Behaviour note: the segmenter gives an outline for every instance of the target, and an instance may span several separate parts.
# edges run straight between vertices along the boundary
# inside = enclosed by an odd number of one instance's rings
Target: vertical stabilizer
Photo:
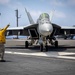
[[[30,14],[26,9],[25,7],[25,9],[26,13],[28,17],[30,24],[35,24]]]
[[[51,11],[50,14],[50,20],[51,22],[54,12],[55,11]]]

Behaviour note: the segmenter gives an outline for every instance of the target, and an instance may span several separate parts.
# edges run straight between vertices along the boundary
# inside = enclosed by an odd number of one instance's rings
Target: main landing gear
[[[41,43],[40,44],[40,51],[43,52],[44,51],[44,47],[46,52],[48,51],[48,49],[47,40],[45,44]],[[58,45],[58,41],[54,40],[56,41],[54,43],[53,40],[50,40],[50,43],[56,47],[57,49]],[[29,44],[28,41],[25,41],[25,48],[28,48]]]
[[[53,40],[55,41],[53,42],[52,38],[50,41],[51,45],[55,45],[53,46],[58,47],[58,41],[57,40]]]
[[[55,47],[58,47],[58,41],[55,41]]]
[[[28,41],[25,41],[25,48],[28,48],[29,45]]]
[[[40,45],[40,51],[43,52],[44,46],[42,42]],[[25,41],[25,48],[28,48],[29,44],[28,41]],[[46,53],[48,51],[48,47],[46,42],[45,47]]]

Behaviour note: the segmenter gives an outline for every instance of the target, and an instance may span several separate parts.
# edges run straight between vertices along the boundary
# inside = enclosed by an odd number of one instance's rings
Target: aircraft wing
[[[17,35],[18,33],[18,35],[31,36],[34,38],[38,38],[38,34],[37,29],[38,24],[31,24],[26,26],[20,27],[18,27],[8,28],[6,32],[6,35]],[[50,36],[63,35],[63,36],[66,35],[75,35],[75,27],[65,27],[57,25],[53,23],[52,22],[53,30],[54,28],[52,35]]]
[[[37,29],[37,24],[31,24],[26,26],[20,27],[12,27],[7,29],[6,34],[7,35],[18,35],[16,34],[21,35],[29,36],[29,30],[32,29]]]
[[[61,31],[60,32],[65,35],[68,36],[73,36],[71,37],[75,36],[75,27],[68,26],[70,27],[66,26],[62,26],[61,29]]]
[[[55,35],[58,35],[58,37],[63,37],[65,39],[69,38],[73,39],[73,36],[75,36],[75,27],[68,26],[70,27],[66,26],[61,26],[61,27],[60,31],[59,29],[57,30]]]
[[[56,29],[61,29],[61,26],[60,26],[56,24],[52,23],[53,28]]]
[[[6,35],[17,35],[18,34],[19,35],[30,36],[37,39],[39,37],[38,34],[37,28],[38,24],[32,24],[25,26],[21,27],[17,27],[9,28],[7,30]],[[53,28],[54,29],[60,29],[60,26],[53,23],[52,22]]]
[[[60,33],[65,35],[70,34],[74,34],[75,36],[75,27],[68,26],[70,27],[66,26],[61,26],[61,28]]]
[[[75,36],[75,27],[67,26],[60,26],[53,23],[52,24],[55,32],[56,29],[55,35],[61,35],[74,34]]]
[[[74,27],[68,26],[70,27],[66,26],[61,26],[61,29],[75,29],[75,27]]]
[[[52,31],[51,37],[56,36],[54,35],[58,35],[61,28],[59,25],[52,23],[53,29],[53,33]]]

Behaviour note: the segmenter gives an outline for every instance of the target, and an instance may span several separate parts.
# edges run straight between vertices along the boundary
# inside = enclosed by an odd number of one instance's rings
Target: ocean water
[[[11,35],[13,36],[6,36],[6,39],[14,39],[18,37],[15,35]],[[19,39],[23,39],[28,37],[27,36],[18,36]]]

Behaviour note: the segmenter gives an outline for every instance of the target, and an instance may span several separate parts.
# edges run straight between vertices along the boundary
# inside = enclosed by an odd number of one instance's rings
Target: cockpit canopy
[[[49,15],[46,13],[42,13],[37,21],[37,23],[41,23],[42,24],[46,23],[50,23]]]
[[[49,15],[46,13],[42,13],[39,18],[39,19],[48,18],[49,20]]]

